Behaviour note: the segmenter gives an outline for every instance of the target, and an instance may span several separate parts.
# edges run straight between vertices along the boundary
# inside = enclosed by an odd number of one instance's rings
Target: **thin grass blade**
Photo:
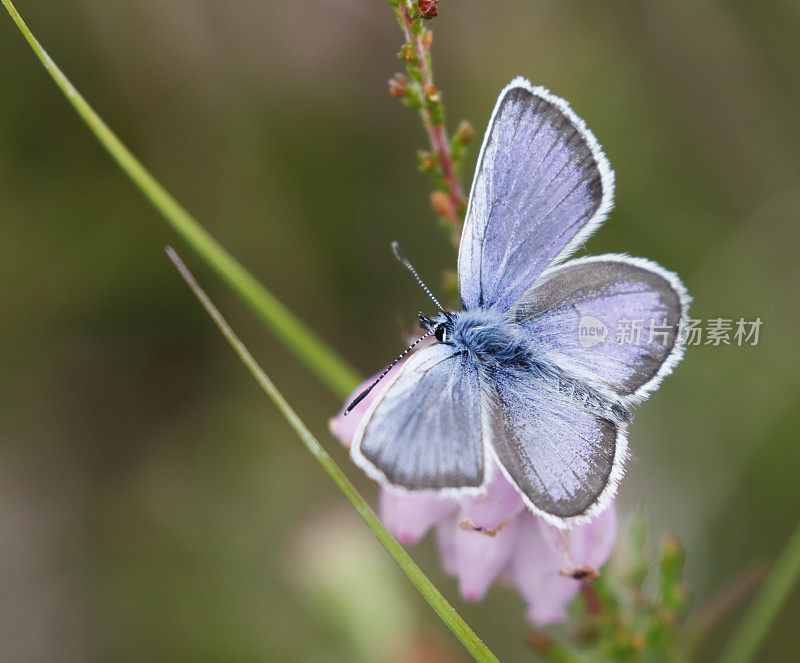
[[[800,577],[800,525],[799,523],[770,572],[761,590],[747,610],[732,638],[728,643],[718,663],[747,663],[753,660],[777,615],[780,611]]]
[[[499,663],[495,656],[465,622],[387,529],[332,458],[326,452],[256,361],[200,286],[172,247],[166,247],[167,255],[246,367],[295,431],[305,446],[318,461],[400,567],[443,621],[477,661]]]
[[[308,328],[227,251],[184,209],[127,148],[81,95],[51,58],[32,33],[10,0],[2,0],[3,5],[46,70],[91,131],[120,167],[163,216],[168,223],[231,288],[299,359],[337,396],[344,398],[361,382],[361,378],[352,367]]]

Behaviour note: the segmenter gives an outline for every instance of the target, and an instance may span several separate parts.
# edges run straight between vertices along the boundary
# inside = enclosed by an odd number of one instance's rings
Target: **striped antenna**
[[[344,412],[344,416],[350,413],[370,392],[388,373],[396,364],[400,361],[415,347],[423,340],[435,332],[436,331],[432,329],[416,340],[390,364],[376,380],[367,388],[358,395],[348,406]]]
[[[440,312],[444,313],[444,310],[440,303],[423,281],[416,270],[400,251],[399,244],[396,242],[392,242],[391,247],[392,251],[399,262],[409,270],[424,291],[432,300],[438,308]]]

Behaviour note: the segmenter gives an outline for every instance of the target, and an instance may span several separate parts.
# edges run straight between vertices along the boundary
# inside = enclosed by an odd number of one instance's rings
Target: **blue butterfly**
[[[451,494],[480,493],[496,466],[517,489],[530,510],[558,527],[569,527],[599,514],[614,498],[628,453],[626,433],[632,406],[646,398],[684,355],[680,329],[686,318],[690,299],[678,277],[648,260],[613,254],[566,260],[603,221],[613,205],[614,174],[596,139],[564,100],[518,76],[501,92],[487,128],[473,181],[458,256],[458,277],[462,311],[445,311],[395,246],[397,257],[408,267],[439,309],[435,315],[419,317],[425,333],[398,360],[424,339],[435,342],[415,351],[366,411],[351,446],[352,459],[369,475],[391,489]],[[639,334],[623,339],[635,321]],[[348,412],[374,387],[377,381],[349,406]]]

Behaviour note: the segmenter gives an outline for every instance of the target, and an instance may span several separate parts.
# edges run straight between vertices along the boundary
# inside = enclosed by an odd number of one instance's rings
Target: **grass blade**
[[[10,0],[1,0],[12,19],[46,70],[91,131],[120,167],[163,216],[170,225],[231,288],[299,359],[327,386],[337,395],[344,398],[362,381],[356,371],[295,316],[205,230],[165,189],[119,139],[81,95],[47,53],[32,33]]]
[[[787,544],[771,570],[763,587],[744,615],[735,634],[728,643],[719,663],[747,663],[752,660],[780,610],[800,576],[800,524],[798,524]]]
[[[190,271],[170,246],[165,251],[184,279],[246,367],[295,431],[305,446],[314,456],[396,562],[439,616],[477,661],[500,663],[497,659],[437,589],[383,524],[339,467],[323,448],[262,369],[194,278]]]

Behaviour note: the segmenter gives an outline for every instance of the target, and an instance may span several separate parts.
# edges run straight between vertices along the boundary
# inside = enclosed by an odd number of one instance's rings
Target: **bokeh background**
[[[462,661],[466,656],[357,519],[224,343],[162,254],[164,243],[175,244],[300,414],[368,495],[376,494],[327,432],[326,421],[340,405],[185,247],[104,153],[45,74],[4,11],[0,17],[0,443],[0,657],[4,661]],[[655,532],[675,532],[688,549],[687,575],[698,604],[753,565],[773,560],[800,515],[798,246],[800,198],[800,7],[790,0],[735,1],[605,2],[443,0],[433,27],[435,66],[452,127],[467,117],[481,134],[499,89],[519,73],[567,98],[599,137],[618,175],[617,209],[586,248],[648,256],[680,274],[695,298],[692,317],[763,318],[758,347],[696,347],[639,414],[631,436],[634,455],[619,501],[623,514],[644,508]],[[428,183],[416,172],[414,151],[426,143],[418,118],[385,92],[401,40],[389,6],[379,0],[252,1],[188,0],[20,1],[18,7],[42,42],[98,111],[173,193],[286,304],[366,375],[380,367],[402,347],[401,331],[426,300],[388,253],[395,239],[434,285],[456,255],[428,208]],[[502,660],[530,660],[521,598],[495,588],[481,605],[463,605],[427,540],[413,553]],[[796,589],[758,660],[793,661],[800,651],[800,594]],[[719,649],[728,625],[703,650],[704,659]],[[470,174],[478,148],[473,145],[466,162]]]

